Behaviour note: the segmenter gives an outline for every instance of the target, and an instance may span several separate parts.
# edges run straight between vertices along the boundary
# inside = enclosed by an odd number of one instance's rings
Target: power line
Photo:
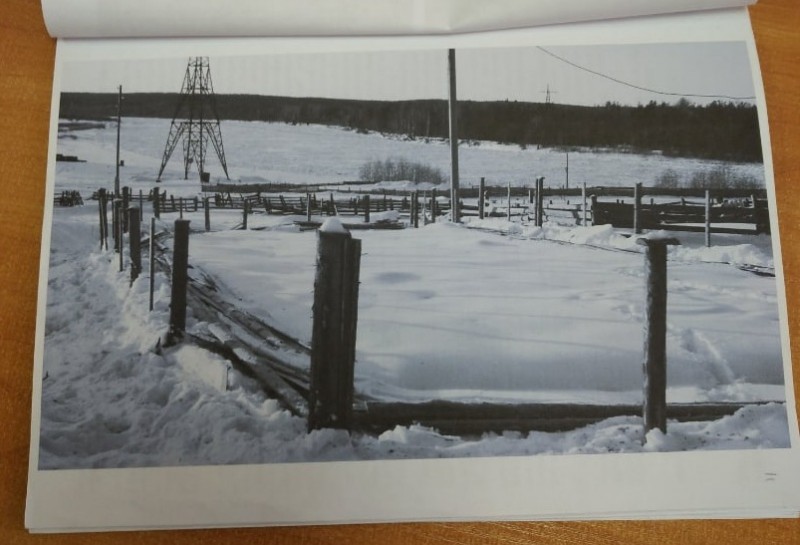
[[[711,94],[702,94],[682,93],[662,91],[641,86],[627,82],[577,64],[550,51],[540,46],[536,46],[540,51],[558,60],[578,69],[614,82],[626,86],[639,90],[660,95],[682,97],[719,99],[734,100],[754,100],[756,96],[735,96]]]

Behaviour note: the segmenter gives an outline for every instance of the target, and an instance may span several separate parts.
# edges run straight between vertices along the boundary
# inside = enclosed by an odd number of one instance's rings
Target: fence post
[[[211,226],[210,219],[210,200],[208,196],[205,196],[203,202],[204,210],[204,214],[205,230],[206,232],[210,231]]]
[[[119,235],[121,230],[120,227],[120,223],[119,212],[121,204],[121,201],[115,198],[112,202],[112,234],[114,242],[114,251],[119,253],[121,244]]]
[[[140,223],[143,218],[143,191],[141,188],[139,191],[139,215]]]
[[[478,215],[479,219],[485,219],[485,178],[481,177],[479,185],[478,204]]]
[[[368,195],[364,195],[363,199],[364,211],[364,219],[365,223],[369,223],[370,221],[370,196],[367,194]]]
[[[436,223],[436,217],[438,212],[437,207],[437,189],[432,187],[431,194],[431,223]]]
[[[511,184],[512,183],[508,182],[507,191],[507,221],[511,223]]]
[[[633,226],[634,234],[641,234],[642,231],[640,214],[641,214],[642,185],[643,183],[640,182],[635,184],[634,189],[634,204],[633,208],[634,212],[633,219]]]
[[[594,193],[590,197],[591,208],[592,214],[592,226],[596,226],[596,215],[597,197]]]
[[[105,209],[105,189],[102,188],[98,190],[97,196],[98,194],[99,232],[100,250],[103,249],[106,236]]]
[[[705,243],[706,247],[711,247],[711,201],[710,190],[706,189],[705,192]]]
[[[137,279],[141,271],[141,250],[140,209],[131,206],[128,210],[129,232],[129,244],[131,268],[131,284]]]
[[[582,221],[581,226],[587,226],[587,202],[586,183],[583,181],[581,193],[582,201]]]
[[[248,228],[248,222],[249,204],[247,200],[243,200],[243,219],[242,230],[247,230]]]
[[[306,218],[307,222],[311,222],[312,210],[311,193],[307,193],[306,196],[307,203],[306,210]]]
[[[155,187],[153,190],[153,212],[156,219],[160,219],[160,193],[159,188]]]
[[[543,224],[543,205],[544,195],[543,188],[544,178],[545,177],[541,176],[536,179],[536,226],[540,228]]]
[[[127,234],[128,230],[128,224],[126,211],[127,211],[129,207],[130,197],[130,188],[126,186],[122,188],[122,205],[120,218],[122,225],[122,232]]]
[[[179,219],[183,219],[184,205],[184,201],[183,197],[179,197],[178,203],[179,207]]]
[[[155,226],[156,218],[151,216],[150,221],[149,252],[149,310],[152,311],[154,306],[154,284],[155,262]]]
[[[644,335],[644,361],[643,365],[644,379],[644,391],[643,414],[645,435],[656,427],[666,434],[666,384],[667,380],[666,363],[667,265],[667,246],[680,244],[676,238],[639,238],[636,243],[646,247],[645,264],[646,288]]]
[[[419,197],[419,190],[413,192],[413,210],[414,208],[413,217],[413,223],[415,228],[419,227],[420,206]]]
[[[176,219],[174,226],[174,242],[172,272],[172,278],[168,343],[172,344],[182,337],[186,327],[186,315],[188,270],[189,220]]]
[[[350,429],[351,425],[354,384],[353,379],[355,355],[361,241],[353,238],[337,219],[328,219],[318,232],[317,265],[314,292],[308,431],[326,427]]]

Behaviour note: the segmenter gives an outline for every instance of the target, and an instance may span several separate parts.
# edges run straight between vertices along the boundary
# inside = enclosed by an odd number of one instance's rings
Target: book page
[[[501,0],[490,2],[475,0],[342,0],[334,2],[315,0],[245,0],[236,2],[234,10],[229,3],[216,0],[175,0],[168,2],[153,0],[122,0],[111,2],[92,0],[42,0],[45,21],[51,36],[63,38],[131,37],[287,36],[385,35],[446,34],[528,27],[555,24],[744,6],[756,0],[593,0]]]
[[[767,517],[797,516],[800,506],[797,426],[767,116],[747,10],[732,10],[452,36],[333,38],[59,40],[55,74],[40,284],[26,525],[35,532],[439,520]],[[351,259],[346,266],[325,265],[333,253]],[[323,248],[330,239],[347,241],[336,253]],[[336,302],[316,298],[338,291]]]

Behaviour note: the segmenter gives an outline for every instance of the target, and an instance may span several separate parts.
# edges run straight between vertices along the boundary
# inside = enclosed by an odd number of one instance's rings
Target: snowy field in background
[[[490,434],[475,438],[450,437],[420,426],[399,426],[376,437],[329,430],[306,433],[305,420],[291,415],[217,356],[187,344],[156,353],[156,341],[165,333],[169,310],[169,280],[157,273],[155,310],[148,313],[147,273],[129,287],[129,271],[119,273],[116,254],[98,250],[97,208],[91,200],[85,207],[54,210],[47,298],[39,462],[40,468],[127,467],[274,462],[789,447],[786,407],[779,403],[751,406],[714,422],[670,423],[667,435],[652,431],[643,447],[641,417],[618,417],[566,433]],[[599,403],[636,403],[641,400],[642,318],[644,299],[642,248],[613,228],[527,227],[494,219],[461,226],[437,224],[399,231],[356,231],[363,249],[357,342],[356,389],[379,398],[418,401],[430,399]],[[774,266],[769,236],[715,235],[713,248],[703,248],[702,235],[681,233],[682,245],[669,253],[668,360],[668,401],[783,401],[785,396],[776,279],[740,270],[736,264]],[[230,231],[242,219],[239,211],[213,211],[211,233],[192,233],[189,263],[212,276],[239,305],[302,340],[310,340],[316,234],[295,229],[290,218],[253,214],[249,231]],[[270,179],[291,165],[269,167],[268,136],[259,148],[257,125],[269,131],[303,130],[307,151],[316,145],[313,134],[364,139],[372,148],[349,142],[343,166],[374,158],[375,147],[392,143],[392,151],[414,143],[320,127],[223,123],[226,148],[236,148],[237,128],[249,134],[250,164],[241,159],[234,171]],[[113,183],[113,125],[101,131],[76,131],[59,140],[59,152],[87,159],[87,163],[57,163],[56,188],[90,190]],[[125,120],[123,184],[146,190],[152,187],[168,125],[164,120]],[[483,147],[485,177],[515,170],[524,181],[529,159],[535,163],[553,152]],[[335,158],[320,157],[297,168],[319,181],[351,177],[350,171],[329,172]],[[200,190],[194,173],[190,182],[174,180],[162,184],[190,196]],[[693,168],[701,162],[669,160],[669,168]],[[615,154],[616,161],[667,160]],[[447,146],[436,142],[425,149],[438,149],[446,162]],[[202,213],[188,215],[196,229],[202,227]],[[204,327],[189,314],[189,328]],[[169,170],[174,174],[180,158],[175,157]]]
[[[230,178],[250,182],[327,183],[358,180],[360,167],[370,161],[401,157],[441,169],[445,175],[449,175],[449,144],[444,140],[408,140],[398,136],[383,136],[377,133],[363,134],[337,127],[237,121],[224,121],[221,125]],[[545,176],[545,185],[557,187],[565,182],[565,154],[561,151],[529,147],[523,151],[519,146],[484,142],[470,145],[463,141],[459,147],[460,178],[462,186],[476,186],[482,176],[491,184],[531,185],[536,176]],[[623,153],[582,151],[569,153],[570,187],[576,187],[584,182],[589,186],[632,186],[639,182],[650,186],[668,168],[684,177],[718,167],[720,162],[695,159],[670,158],[655,154],[645,155]],[[126,163],[120,174],[123,185],[150,190],[157,175],[171,121],[165,119],[123,118],[121,157]],[[59,153],[76,156],[96,166],[92,179],[69,176],[70,166],[65,163],[59,183],[73,182],[69,189],[97,189],[93,184],[104,179],[106,187],[113,183],[116,134],[116,123],[109,122],[102,128],[61,132],[58,143]],[[186,190],[183,174],[181,150],[177,149],[162,178],[168,185],[169,192]],[[764,169],[762,163],[729,164],[733,174],[750,176],[764,184]],[[206,165],[214,180],[224,176],[216,158],[211,151]],[[189,180],[197,180],[195,168]],[[170,180],[181,181],[174,188]]]

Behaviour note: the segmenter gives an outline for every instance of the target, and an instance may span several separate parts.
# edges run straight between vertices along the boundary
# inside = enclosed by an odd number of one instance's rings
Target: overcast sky
[[[465,100],[511,100],[543,102],[549,85],[553,103],[595,105],[610,101],[628,105],[645,104],[651,100],[675,102],[683,95],[694,103],[703,104],[715,99],[687,95],[716,95],[747,98],[755,94],[747,48],[743,42],[719,43],[572,46],[544,47],[559,59],[538,48],[457,49],[458,98]],[[270,95],[393,100],[447,97],[447,52],[443,50],[298,54],[227,57],[210,57],[213,84],[217,93],[240,93]],[[65,62],[61,87],[63,91],[114,92],[120,83],[125,92],[179,92],[188,58],[153,60]],[[635,89],[632,85],[668,94]]]

